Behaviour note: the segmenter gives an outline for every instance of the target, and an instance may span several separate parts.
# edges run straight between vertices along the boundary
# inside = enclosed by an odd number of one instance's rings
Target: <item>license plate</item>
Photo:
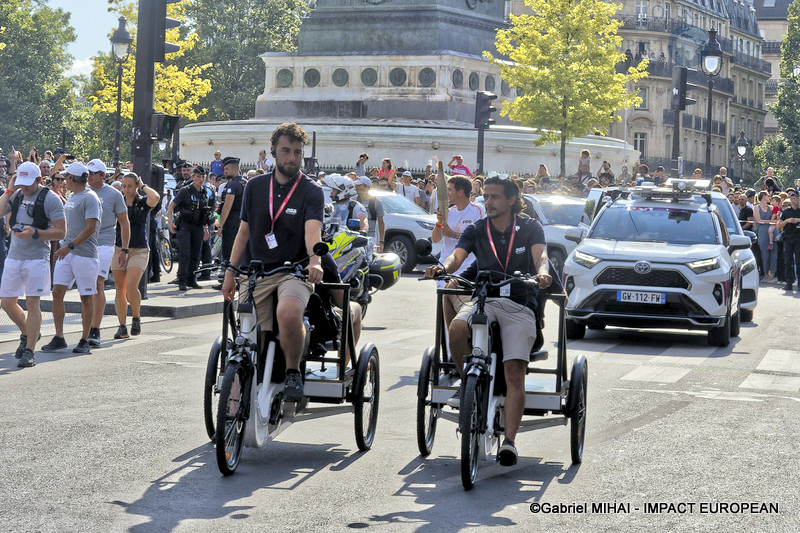
[[[617,293],[617,301],[622,302],[642,303],[651,304],[664,304],[666,301],[666,293],[645,292],[637,291],[625,291],[619,290]]]

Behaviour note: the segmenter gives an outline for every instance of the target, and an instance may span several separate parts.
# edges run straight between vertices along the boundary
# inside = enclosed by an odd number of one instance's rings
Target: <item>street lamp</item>
[[[712,102],[713,78],[720,73],[722,65],[722,50],[720,44],[716,38],[717,31],[712,27],[708,32],[708,39],[704,44],[701,53],[703,71],[708,75],[708,96],[706,150],[705,163],[705,171],[707,176],[711,176],[711,143],[712,121]]]
[[[741,183],[743,176],[743,166],[747,149],[750,144],[748,140],[745,136],[745,131],[742,129],[739,137],[735,144],[739,158],[740,166],[740,173],[739,182]]]
[[[126,28],[126,19],[122,15],[119,19],[119,27],[115,30],[110,39],[112,46],[112,51],[113,57],[117,65],[118,76],[117,83],[117,107],[115,137],[113,164],[114,168],[119,167],[120,145],[121,113],[121,90],[123,67],[125,61],[130,52],[130,47],[133,40]]]

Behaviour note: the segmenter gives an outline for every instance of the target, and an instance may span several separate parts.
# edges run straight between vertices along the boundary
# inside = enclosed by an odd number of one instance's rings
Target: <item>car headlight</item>
[[[587,268],[591,268],[595,266],[600,260],[600,258],[575,250],[573,258],[574,262],[578,264]]]
[[[743,263],[742,268],[742,276],[746,275],[755,270],[756,266],[755,256],[748,259],[748,260]]]
[[[417,224],[421,226],[423,228],[427,230],[433,230],[435,226],[435,224],[433,223],[424,221],[416,220]]]
[[[713,270],[717,269],[720,265],[719,258],[710,258],[708,259],[700,260],[687,263],[687,265],[694,273],[699,274]]]

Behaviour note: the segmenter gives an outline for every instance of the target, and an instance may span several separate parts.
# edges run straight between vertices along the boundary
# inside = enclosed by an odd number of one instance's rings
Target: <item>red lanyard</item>
[[[272,228],[271,231],[274,232],[276,222],[278,218],[283,211],[294,192],[300,181],[301,176],[299,174],[295,181],[295,182],[288,194],[275,215],[273,215],[273,192],[275,184],[274,174],[271,179],[269,201],[269,208]]]
[[[508,248],[507,258],[504,266],[502,262],[501,262],[497,253],[493,240],[490,229],[490,222],[487,218],[487,225],[486,223],[488,239],[493,252],[499,264],[503,267],[503,271],[506,272],[509,264],[513,246],[516,230],[516,216],[515,214],[512,223],[512,231]]]

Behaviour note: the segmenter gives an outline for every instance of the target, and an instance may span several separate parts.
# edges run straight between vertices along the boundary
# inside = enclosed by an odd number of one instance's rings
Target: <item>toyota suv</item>
[[[639,328],[679,328],[707,330],[709,345],[728,346],[731,336],[738,336],[741,315],[740,298],[742,275],[740,264],[733,256],[734,252],[750,248],[750,239],[743,235],[730,234],[710,195],[705,193],[702,205],[695,202],[691,184],[680,180],[671,188],[640,187],[633,189],[630,197],[617,199],[602,207],[583,240],[579,229],[568,231],[567,237],[580,242],[566,260],[564,268],[564,286],[568,294],[566,333],[569,339],[582,339],[586,328],[602,330],[606,325]]]

